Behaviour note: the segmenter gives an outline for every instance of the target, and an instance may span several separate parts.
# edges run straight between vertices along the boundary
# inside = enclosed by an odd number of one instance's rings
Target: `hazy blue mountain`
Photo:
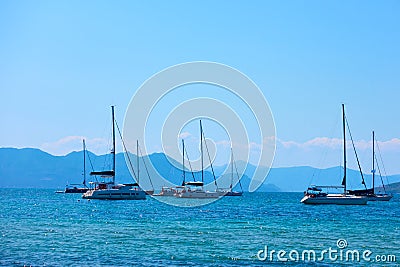
[[[391,193],[400,193],[400,182],[395,182],[397,183],[391,183],[387,185],[385,185],[386,192]],[[380,193],[381,193],[385,191],[383,188],[384,187],[380,187],[375,190]]]
[[[305,166],[299,167],[291,167],[271,168],[265,181],[263,186],[266,184],[271,184],[277,187],[282,191],[289,192],[300,192],[305,190],[310,185],[340,185],[343,177],[343,167],[339,166],[325,169],[321,169]],[[347,169],[347,182],[348,188],[357,189],[363,188],[361,175],[358,170]],[[256,167],[248,163],[244,174],[249,177],[253,177]],[[386,184],[400,181],[400,175],[393,175],[384,180],[385,185]],[[363,174],[367,187],[372,187],[372,175],[368,174]],[[230,166],[220,166],[216,168],[216,172],[220,173],[226,168],[230,169]],[[376,176],[375,186],[377,187],[382,184],[379,176]],[[235,164],[242,169],[246,164],[246,162],[239,161]],[[260,168],[267,172],[266,167],[261,166]]]
[[[0,148],[0,187],[26,187],[49,188],[62,188],[69,183],[83,183],[83,151],[73,152],[65,156],[54,156],[37,149],[28,148],[24,149],[6,148]],[[181,184],[183,180],[182,170],[173,166],[180,166],[177,162],[161,153],[155,153],[148,156],[141,157],[139,161],[139,178],[141,183],[146,190],[152,187],[149,177],[158,177],[158,179],[152,179],[155,188],[159,188],[168,182],[155,183],[163,178],[175,184]],[[126,165],[125,156],[122,152],[116,155],[116,178],[118,183],[128,183],[134,181],[128,169],[132,168],[137,176],[137,159],[136,155],[130,154],[130,160]],[[89,174],[91,170],[107,170],[111,169],[112,159],[110,154],[97,156],[89,151],[86,160],[86,179],[89,181],[98,177],[90,177]],[[193,180],[193,175],[196,181],[201,181],[201,172],[192,173],[187,169],[186,176],[186,181]],[[210,172],[204,171],[204,183],[210,183],[214,180],[213,176]]]
[[[54,156],[38,149],[26,148],[22,149],[8,148],[0,148],[0,187],[23,187],[46,188],[64,188],[67,183],[81,183],[83,179],[83,151],[73,152],[64,156]],[[329,185],[340,185],[344,170],[340,167],[336,167],[322,170],[310,167],[290,167],[288,168],[272,168],[264,182],[258,191],[304,191],[310,184]],[[181,184],[183,180],[182,170],[176,167],[181,165],[162,153],[156,153],[139,158],[140,181],[145,189],[158,189],[162,186],[168,185],[168,181],[174,184]],[[128,169],[132,167],[137,177],[137,156],[130,154],[130,163],[126,164],[124,153],[118,153],[116,157],[116,179],[120,184],[134,181]],[[88,152],[86,159],[87,180],[96,179],[87,175],[93,170],[106,170],[111,168],[111,155],[98,155]],[[219,187],[229,187],[231,179],[230,166],[216,166],[214,170],[218,178],[226,170],[228,171],[219,180]],[[354,170],[348,170],[349,188],[361,188],[361,181],[360,174]],[[249,163],[241,180],[243,188],[246,192],[251,178],[254,174],[255,167]],[[188,169],[185,174],[186,180],[201,180],[201,172],[191,173]],[[204,172],[205,183],[213,183],[214,177],[209,169]],[[400,182],[400,175],[388,176],[390,182]],[[371,185],[371,175],[364,175],[367,185]],[[247,163],[238,161],[236,165],[240,167]],[[234,190],[240,190],[238,183]],[[377,186],[381,185],[377,178]],[[153,178],[151,183],[148,176]]]

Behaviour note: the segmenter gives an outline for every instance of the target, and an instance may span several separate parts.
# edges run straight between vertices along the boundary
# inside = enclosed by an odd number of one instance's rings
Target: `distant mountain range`
[[[64,156],[54,156],[38,149],[28,148],[21,149],[11,148],[0,148],[0,187],[27,188],[64,188],[67,183],[83,183],[83,151],[73,152]],[[331,185],[340,185],[344,170],[340,167],[324,169],[318,169],[310,167],[289,167],[287,168],[272,168],[264,182],[257,191],[264,192],[276,192],[280,191],[291,192],[297,192],[304,191],[310,184]],[[146,190],[153,187],[157,190],[170,182],[174,184],[181,184],[183,180],[182,170],[175,167],[181,164],[161,153],[155,153],[139,159],[140,175],[140,183]],[[111,169],[111,155],[98,155],[88,152],[86,163],[86,176],[88,181],[94,178],[88,175],[91,170],[102,170]],[[116,180],[120,183],[133,182],[123,153],[118,153],[116,157]],[[361,188],[361,177],[358,171],[348,169],[349,188]],[[241,179],[242,186],[246,192],[250,181],[250,177],[253,177],[256,167],[248,163],[245,172]],[[388,176],[388,180],[394,184],[385,186],[392,191],[400,192],[400,175]],[[210,170],[204,171],[205,183],[209,183],[211,189],[213,185],[213,176]],[[230,166],[214,166],[214,172],[218,178]],[[226,182],[219,187],[228,187],[231,174],[227,173],[220,180]],[[130,155],[131,162],[136,173],[136,155]],[[372,178],[370,174],[364,175],[367,185],[370,186]],[[194,180],[189,170],[186,174],[186,180]],[[201,172],[193,173],[195,180],[200,180]],[[238,161],[237,166],[245,166],[246,162]],[[376,186],[381,185],[379,176],[376,182]],[[153,186],[150,181],[148,176],[152,177]],[[234,189],[239,190],[239,184]]]
[[[397,183],[392,183],[388,185],[385,186],[386,191],[390,193],[400,193],[400,182],[395,182]],[[379,187],[378,190],[381,191],[384,189],[381,187]]]

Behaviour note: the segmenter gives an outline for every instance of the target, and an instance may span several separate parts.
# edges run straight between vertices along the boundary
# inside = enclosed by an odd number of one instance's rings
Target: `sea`
[[[241,197],[225,197],[207,205],[196,207],[180,207],[168,205],[149,196],[144,200],[109,201],[105,200],[82,200],[80,194],[57,194],[52,189],[0,189],[0,266],[358,266],[400,266],[400,195],[396,194],[390,202],[370,202],[364,206],[342,206],[330,205],[312,206],[301,204],[302,193],[246,193]]]

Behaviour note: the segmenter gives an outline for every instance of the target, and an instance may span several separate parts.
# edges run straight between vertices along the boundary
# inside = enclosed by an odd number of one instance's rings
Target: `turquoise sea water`
[[[195,208],[180,208],[161,203],[150,197],[143,201],[119,201],[81,200],[79,194],[55,194],[54,190],[32,189],[0,189],[0,241],[0,266],[133,266],[255,266],[259,265],[320,266],[351,266],[357,264],[364,266],[397,266],[400,262],[400,196],[396,195],[390,202],[372,202],[365,206],[309,206],[299,203],[302,193],[260,193],[246,194],[242,197],[226,197],[212,204]],[[371,251],[370,262],[361,259],[360,262],[341,260],[332,261],[327,256],[321,261],[291,261],[284,263],[278,261],[275,253],[274,261],[260,261],[257,257],[258,251],[265,250],[265,245],[270,250],[300,251],[314,249],[319,257],[321,250],[332,248],[345,253],[348,250]],[[375,262],[376,255],[381,256],[396,255],[396,262]],[[337,245],[337,239],[346,239],[347,247],[340,250]]]

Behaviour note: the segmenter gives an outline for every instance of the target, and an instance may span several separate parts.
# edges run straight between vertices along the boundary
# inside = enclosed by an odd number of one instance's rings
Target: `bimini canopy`
[[[372,189],[353,190],[348,190],[349,194],[355,195],[357,196],[370,195],[374,194],[374,189],[370,188]]]
[[[191,182],[186,182],[185,185],[198,186],[203,186],[203,182],[199,182],[193,181]]]
[[[113,177],[115,174],[116,173],[112,170],[108,171],[94,171],[89,174],[92,175],[98,175],[104,177],[109,177],[107,176]]]
[[[139,186],[139,184],[137,183],[125,183],[122,185],[129,186]]]

